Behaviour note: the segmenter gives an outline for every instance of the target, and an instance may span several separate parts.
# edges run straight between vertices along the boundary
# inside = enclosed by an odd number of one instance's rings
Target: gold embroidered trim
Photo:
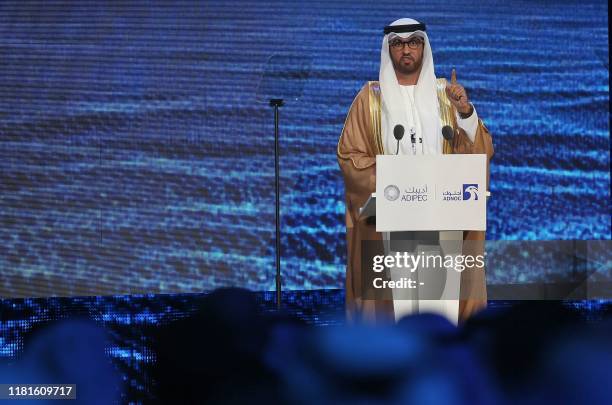
[[[439,112],[441,127],[450,126],[455,130],[457,129],[457,123],[453,107],[446,93],[447,82],[445,78],[438,78],[436,81],[439,106]],[[453,153],[452,145],[445,139],[443,139],[443,154],[449,154]]]
[[[368,82],[370,115],[375,144],[377,154],[384,154],[384,149],[382,139],[381,116],[381,96],[379,82],[375,81]],[[457,123],[453,107],[446,93],[446,88],[447,82],[445,78],[438,78],[436,82],[437,88],[437,93],[439,104],[439,110],[440,122],[442,127],[449,125],[456,131]],[[450,154],[454,152],[451,143],[443,138],[443,154]]]
[[[384,154],[384,149],[382,140],[381,117],[381,95],[379,82],[375,81],[368,81],[369,97],[369,103],[371,123],[374,139],[374,143],[377,155],[380,155]]]

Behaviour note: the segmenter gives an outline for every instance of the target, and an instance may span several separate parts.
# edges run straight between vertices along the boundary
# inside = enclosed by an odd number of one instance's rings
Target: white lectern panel
[[[414,231],[471,230],[486,230],[486,154],[457,154],[455,155],[377,155],[376,172],[376,228],[378,232]]]

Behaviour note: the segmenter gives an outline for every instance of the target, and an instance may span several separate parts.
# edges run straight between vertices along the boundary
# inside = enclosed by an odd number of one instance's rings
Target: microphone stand
[[[275,152],[275,212],[276,234],[275,239],[276,249],[276,274],[275,278],[276,288],[276,301],[277,309],[281,310],[281,290],[282,286],[281,279],[281,270],[280,266],[281,252],[280,229],[280,183],[279,160],[279,108],[284,104],[282,99],[270,99],[268,104],[274,108],[274,116],[275,126],[274,130]]]

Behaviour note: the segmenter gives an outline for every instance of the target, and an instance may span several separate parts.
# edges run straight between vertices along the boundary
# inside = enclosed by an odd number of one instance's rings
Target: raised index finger
[[[456,73],[456,71],[453,67],[451,74],[451,84],[457,84]]]

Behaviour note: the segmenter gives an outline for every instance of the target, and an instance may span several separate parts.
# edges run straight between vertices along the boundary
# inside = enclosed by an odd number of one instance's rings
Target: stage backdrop
[[[344,189],[334,152],[351,100],[367,80],[377,80],[383,26],[399,17],[412,17],[427,23],[438,77],[449,77],[453,67],[494,137],[496,154],[492,162],[488,225],[488,239],[610,239],[608,8],[605,1],[524,2],[426,1],[403,5],[395,1],[360,2],[327,0],[316,2],[287,1],[125,2],[0,2],[0,296],[89,295],[149,292],[201,292],[228,285],[268,291],[274,287],[274,185],[273,114],[268,104],[257,101],[257,88],[273,54],[287,66],[309,67],[300,100],[288,100],[281,111],[282,259],[285,286],[291,289],[342,288],[345,260]],[[488,275],[490,284],[499,276],[493,269]]]

